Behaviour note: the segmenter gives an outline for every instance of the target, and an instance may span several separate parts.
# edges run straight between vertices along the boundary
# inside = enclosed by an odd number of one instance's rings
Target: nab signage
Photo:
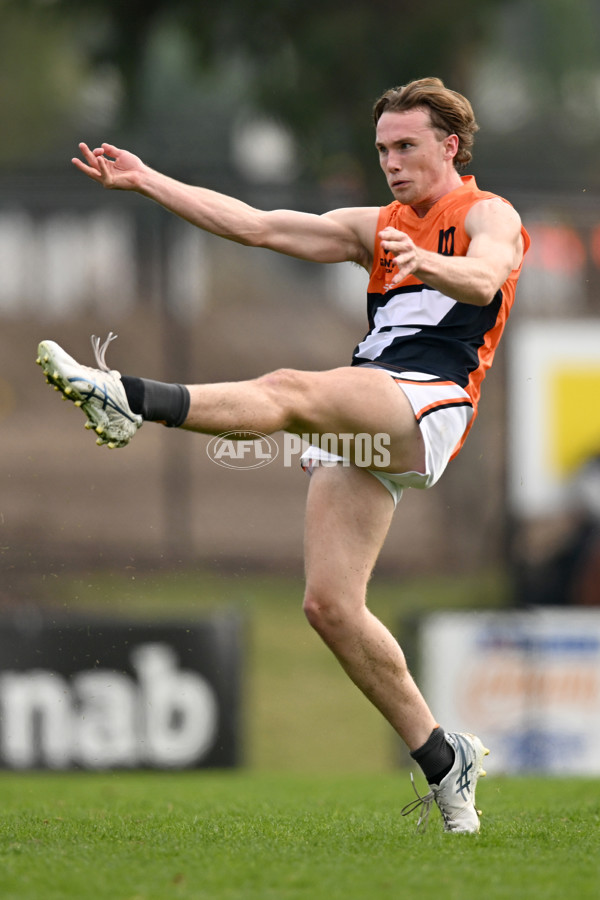
[[[240,624],[236,619],[224,618],[183,625],[110,622],[52,622],[33,627],[14,621],[0,621],[0,767],[17,769],[44,768],[58,769],[179,768],[230,767],[239,763]]]

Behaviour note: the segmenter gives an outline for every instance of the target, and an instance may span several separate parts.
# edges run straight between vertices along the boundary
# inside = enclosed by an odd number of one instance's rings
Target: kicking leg
[[[251,381],[187,386],[190,393],[190,407],[183,428],[213,434],[234,430],[267,433],[283,430],[296,434],[383,435],[387,437],[390,456],[386,471],[424,471],[424,449],[423,440],[408,399],[386,373],[364,367],[342,367],[322,372],[309,372],[285,369],[278,370]]]
[[[190,385],[166,384],[121,374],[107,367],[104,357],[111,335],[103,345],[94,339],[97,368],[82,366],[53,341],[42,341],[38,349],[38,361],[50,383],[83,410],[88,420],[87,425],[97,431],[99,443],[106,443],[111,447],[124,447],[144,421],[153,421],[207,434],[217,434],[227,431],[272,433],[282,429],[300,435],[329,433],[350,436],[351,443],[355,435],[385,435],[390,453],[389,464],[381,469],[391,471],[423,470],[424,452],[422,436],[407,398],[384,372],[362,367],[344,367],[323,372],[306,372],[284,369],[245,382]]]

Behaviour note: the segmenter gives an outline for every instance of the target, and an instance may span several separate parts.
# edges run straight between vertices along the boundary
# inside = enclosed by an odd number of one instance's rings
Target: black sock
[[[183,424],[188,414],[190,403],[190,397],[189,390],[183,385],[166,383],[124,375],[121,378],[131,410],[135,413],[141,415],[143,419],[148,421],[163,422],[170,427],[178,427]]]
[[[420,766],[429,784],[438,785],[451,769],[455,758],[455,751],[445,738],[445,733],[442,727],[436,726],[433,730],[427,741],[419,748],[411,752],[411,756]]]

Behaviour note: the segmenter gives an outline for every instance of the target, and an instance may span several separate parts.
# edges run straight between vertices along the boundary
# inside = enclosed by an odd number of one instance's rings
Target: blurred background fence
[[[249,378],[280,366],[321,369],[345,364],[365,328],[363,301],[367,275],[348,265],[322,267],[254,251],[205,235],[136,197],[104,193],[72,173],[0,178],[3,200],[0,216],[0,313],[3,323],[3,366],[0,380],[3,560],[10,568],[44,564],[56,558],[93,565],[135,557],[138,562],[200,561],[208,565],[301,566],[302,503],[307,485],[299,467],[285,468],[281,458],[262,470],[222,470],[206,454],[207,438],[148,427],[126,451],[96,450],[79,414],[50,394],[34,364],[38,340],[52,337],[83,362],[93,362],[89,335],[115,331],[121,338],[109,348],[109,364],[127,373],[187,383]],[[519,377],[531,379],[530,354],[525,346],[511,382],[506,349],[523,324],[561,322],[561,329],[596,318],[598,303],[600,215],[580,199],[562,193],[511,195],[534,239],[502,354],[486,383],[480,418],[465,448],[435,492],[406,492],[380,564],[388,571],[412,573],[427,569],[434,557],[438,572],[500,564],[515,552],[514,529],[535,523],[536,547],[542,526],[572,515],[568,502],[528,513],[526,504],[511,502],[510,481],[523,476],[517,460],[510,471],[511,428],[522,427],[510,410],[520,394]],[[582,441],[568,415],[559,428],[571,430],[574,447],[559,475],[565,480],[597,450],[600,428],[592,401]],[[325,208],[323,196],[285,190],[288,204]],[[279,205],[278,191],[263,190],[263,206]],[[227,186],[243,197],[253,193],[240,181]]]
[[[72,410],[53,402],[32,362],[40,338],[55,338],[82,361],[89,359],[88,333],[119,332],[108,359],[120,370],[166,380],[209,381],[244,379],[280,366],[326,368],[346,363],[365,330],[364,274],[351,266],[320,267],[248,249],[201,234],[140,197],[103,192],[70,167],[79,140],[116,142],[175,177],[233,194],[261,208],[291,207],[320,212],[337,206],[386,203],[388,194],[373,152],[369,112],[374,99],[389,85],[434,73],[472,99],[480,127],[472,170],[483,187],[502,193],[516,205],[534,238],[505,345],[485,386],[481,416],[463,452],[434,493],[407,492],[382,558],[381,569],[394,573],[427,571],[433,558],[438,572],[512,564],[523,572],[560,554],[566,536],[578,530],[582,514],[569,487],[573,475],[600,451],[600,428],[594,396],[597,359],[587,353],[584,399],[552,427],[563,454],[549,464],[530,454],[525,472],[520,458],[529,446],[528,428],[540,435],[546,425],[518,408],[530,345],[517,339],[519,325],[597,321],[600,280],[600,12],[597,3],[531,0],[471,0],[449,16],[444,3],[371,2],[310,4],[280,0],[203,2],[88,3],[71,0],[0,0],[0,112],[4,123],[0,154],[0,308],[3,362],[0,378],[2,567],[7,573],[42,568],[59,559],[94,566],[136,557],[137,562],[300,567],[304,476],[280,463],[253,472],[220,470],[207,458],[204,438],[148,427],[125,453],[95,452]],[[518,487],[550,464],[537,495],[548,489],[552,503],[531,503]],[[535,593],[535,580],[522,575],[523,591]],[[394,38],[382,53],[382,33]]]

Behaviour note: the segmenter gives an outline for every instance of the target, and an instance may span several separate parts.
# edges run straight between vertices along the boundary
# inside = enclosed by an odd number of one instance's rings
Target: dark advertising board
[[[0,767],[18,769],[43,768],[100,770],[130,768],[182,769],[236,766],[240,761],[240,695],[242,626],[236,617],[218,617],[189,623],[149,623],[95,620],[44,621],[29,618],[0,620]]]

